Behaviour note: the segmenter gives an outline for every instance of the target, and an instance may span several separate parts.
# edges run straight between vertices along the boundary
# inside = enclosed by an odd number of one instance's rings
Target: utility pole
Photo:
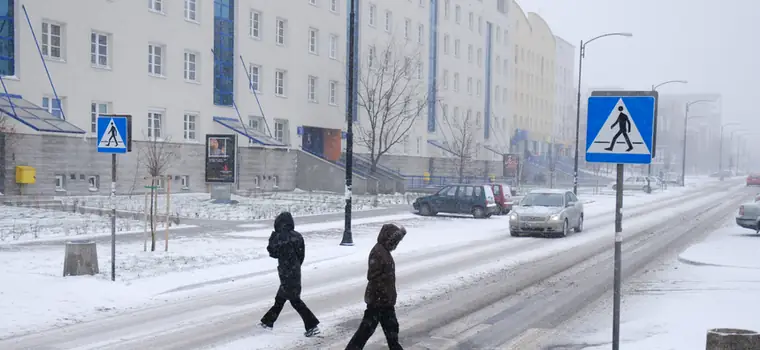
[[[345,221],[343,237],[340,245],[345,246],[354,246],[351,227],[352,205],[352,177],[353,173],[352,169],[353,157],[353,132],[355,93],[356,95],[355,80],[357,74],[355,64],[356,39],[356,2],[359,0],[350,0],[349,20],[348,57],[348,75],[347,83],[348,95],[346,121],[347,125],[346,139],[345,184]]]

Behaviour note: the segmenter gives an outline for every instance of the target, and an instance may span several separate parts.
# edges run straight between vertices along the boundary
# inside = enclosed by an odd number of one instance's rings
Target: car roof
[[[528,192],[531,193],[551,194],[563,194],[567,192],[568,192],[568,190],[556,189],[535,189]]]
[[[444,187],[453,186],[487,186],[489,185],[479,184],[467,184],[461,183],[463,184],[450,184],[444,185]]]

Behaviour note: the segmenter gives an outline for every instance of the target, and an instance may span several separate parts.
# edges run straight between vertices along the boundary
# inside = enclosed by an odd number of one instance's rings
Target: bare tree
[[[370,172],[374,173],[382,156],[405,139],[427,107],[428,99],[427,87],[419,72],[422,68],[421,54],[418,45],[396,46],[392,37],[379,51],[375,45],[370,49],[367,59],[367,67],[361,71],[358,84],[358,106],[365,114],[357,127],[356,141],[368,149],[371,165]]]
[[[444,150],[454,157],[457,169],[457,173],[460,182],[464,180],[465,171],[469,166],[475,157],[476,153],[476,141],[475,134],[481,130],[478,122],[473,117],[471,112],[465,112],[461,117],[456,111],[452,117],[447,115],[447,108],[442,108],[443,124],[442,122],[441,133],[444,139],[443,146]]]
[[[159,178],[163,176],[177,156],[176,151],[176,146],[169,143],[169,139],[161,140],[149,137],[148,140],[142,143],[140,151],[142,163],[143,167],[151,178],[149,216],[150,220],[151,244],[151,251],[155,251],[156,243],[156,228],[157,198],[158,194],[157,189]]]

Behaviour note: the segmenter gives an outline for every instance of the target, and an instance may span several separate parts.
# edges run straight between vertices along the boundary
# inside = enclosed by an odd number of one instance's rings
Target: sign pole
[[[612,346],[613,350],[619,350],[621,294],[622,252],[622,218],[623,196],[624,170],[624,164],[617,164],[616,206],[615,217],[614,262],[613,301],[613,339]]]
[[[116,204],[115,200],[116,190],[116,153],[111,154],[111,188],[110,197],[112,214],[111,221],[111,280],[115,282],[115,266],[116,244]]]

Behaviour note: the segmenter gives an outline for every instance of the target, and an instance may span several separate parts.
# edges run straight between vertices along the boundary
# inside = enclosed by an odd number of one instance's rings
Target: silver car
[[[530,191],[513,209],[509,217],[511,235],[516,237],[525,234],[538,234],[565,237],[569,235],[572,228],[575,232],[582,232],[584,218],[583,205],[572,191],[551,189],[541,189]]]
[[[741,227],[753,230],[760,235],[760,194],[758,194],[753,202],[745,203],[740,205],[738,214],[736,217],[736,223]]]

